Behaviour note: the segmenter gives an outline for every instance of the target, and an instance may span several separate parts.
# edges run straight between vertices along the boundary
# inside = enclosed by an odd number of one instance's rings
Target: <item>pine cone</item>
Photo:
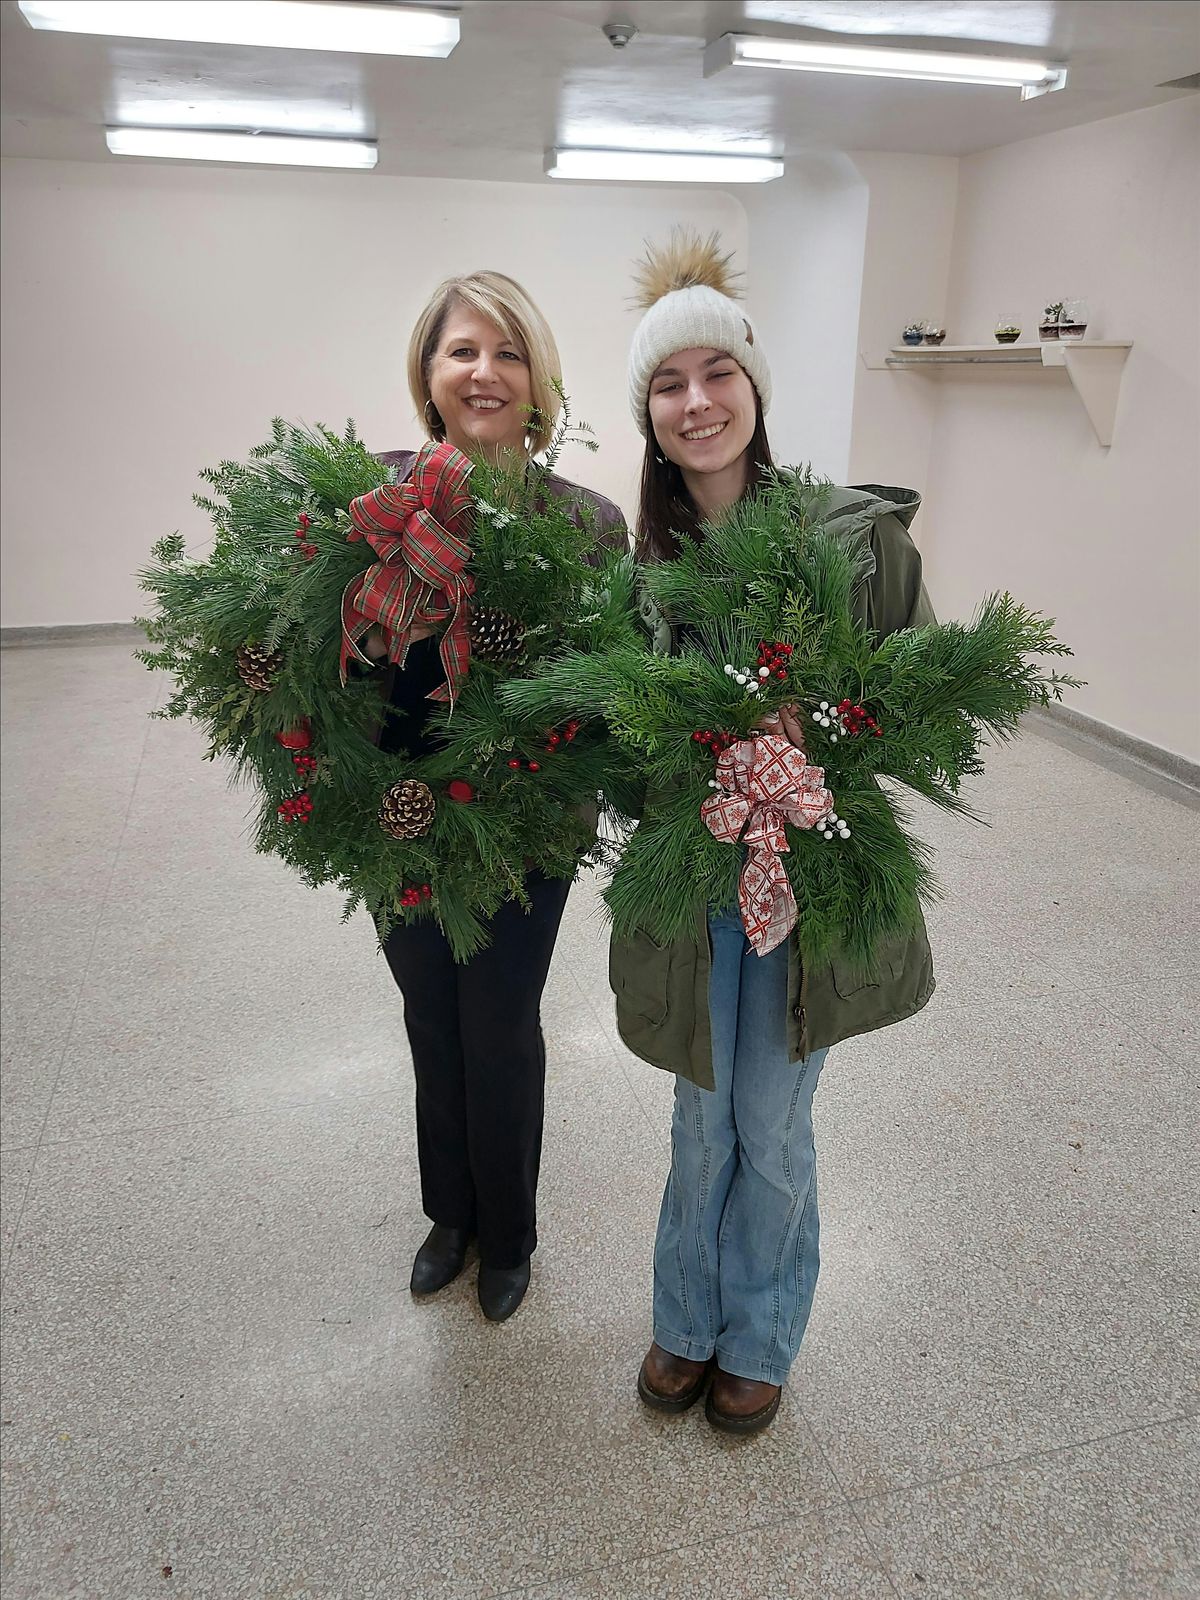
[[[267,650],[253,644],[245,644],[237,648],[236,661],[238,674],[247,686],[260,692],[268,693],[272,690],[276,676],[283,663],[283,652]]]
[[[471,655],[482,662],[497,665],[515,661],[524,650],[525,629],[519,621],[501,610],[486,607],[475,610],[471,615],[468,625],[468,636]]]
[[[379,822],[382,829],[393,838],[401,841],[419,838],[428,832],[434,821],[436,803],[431,790],[424,782],[414,779],[405,779],[393,785],[383,796],[379,813]]]

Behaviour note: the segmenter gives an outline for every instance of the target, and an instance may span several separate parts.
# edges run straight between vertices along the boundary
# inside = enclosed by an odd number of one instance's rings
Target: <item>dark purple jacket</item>
[[[616,504],[595,492],[553,474],[547,474],[545,481],[551,494],[576,506],[588,505],[594,514],[599,546],[625,552],[629,544],[625,517]],[[408,473],[417,453],[409,450],[395,450],[377,454],[377,459],[386,465],[397,467],[402,478]]]

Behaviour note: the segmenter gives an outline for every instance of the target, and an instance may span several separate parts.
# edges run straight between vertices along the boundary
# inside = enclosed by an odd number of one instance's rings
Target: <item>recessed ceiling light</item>
[[[441,12],[353,0],[167,0],[18,0],[19,9],[33,27],[52,31],[225,44],[445,58],[459,41],[458,17]]]
[[[553,149],[546,154],[545,171],[551,177],[580,180],[697,183],[745,183],[769,181],[782,175],[784,168],[782,160],[764,156],[698,152],[677,153],[660,151],[595,149]]]
[[[727,34],[712,42],[704,52],[704,75],[708,77],[730,66],[751,66],[844,74],[1021,88],[1022,99],[1064,88],[1068,69],[1062,64],[985,55]]]
[[[344,139],[305,138],[301,136],[199,131],[186,129],[112,128],[105,130],[108,149],[115,155],[226,162],[243,162],[314,167],[330,167],[366,170],[377,165],[377,148],[374,143]]]

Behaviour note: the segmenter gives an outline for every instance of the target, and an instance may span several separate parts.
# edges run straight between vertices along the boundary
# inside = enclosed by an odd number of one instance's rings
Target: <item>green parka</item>
[[[706,914],[700,912],[692,934],[661,947],[644,933],[611,941],[609,977],[615,995],[618,1030],[628,1049],[644,1060],[711,1090],[714,1085],[709,1009],[710,943]],[[885,947],[871,978],[836,961],[808,969],[802,965],[794,933],[788,946],[788,1040],[790,1060],[797,1061],[816,1050],[912,1016],[926,1004],[934,989],[931,952],[923,927],[910,938]],[[833,490],[825,523],[831,531],[866,535],[874,560],[874,570],[855,593],[855,614],[882,638],[901,629],[925,625],[936,620],[922,582],[921,558],[907,531],[921,502],[915,491],[870,485]],[[650,606],[646,620],[655,631],[655,648],[667,652],[677,647],[671,627]]]

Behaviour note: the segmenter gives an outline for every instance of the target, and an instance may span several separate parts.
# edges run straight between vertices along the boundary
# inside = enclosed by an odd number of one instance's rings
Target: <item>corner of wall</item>
[[[791,463],[809,461],[816,470],[841,482],[846,476],[850,454],[855,365],[867,211],[865,188],[849,157],[837,152],[792,162],[786,175],[743,200],[748,220],[748,299],[776,376],[770,425],[776,458]]]
[[[902,485],[923,492],[928,481],[938,393],[928,380],[913,374],[866,366],[867,357],[876,362],[896,343],[905,324],[913,318],[946,318],[960,168],[959,158],[858,151],[851,159],[868,190],[862,289],[857,330],[850,473],[853,480]]]

